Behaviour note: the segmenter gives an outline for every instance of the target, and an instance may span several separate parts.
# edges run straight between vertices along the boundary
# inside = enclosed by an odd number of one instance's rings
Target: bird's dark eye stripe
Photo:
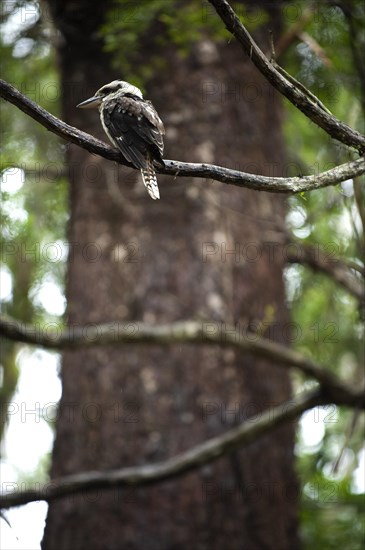
[[[102,93],[108,94],[113,92],[117,90],[113,87],[105,87],[101,89]]]

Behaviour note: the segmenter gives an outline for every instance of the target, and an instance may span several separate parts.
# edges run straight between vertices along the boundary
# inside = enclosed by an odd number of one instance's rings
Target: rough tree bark
[[[237,323],[237,334],[254,321],[275,321],[279,326],[270,333],[276,340],[285,341],[287,317],[282,279],[283,257],[265,243],[278,242],[285,209],[283,198],[221,185],[204,186],[197,180],[186,186],[170,177],[160,177],[161,201],[151,201],[134,170],[121,169],[72,145],[67,150],[67,160],[71,166],[69,239],[71,244],[67,283],[68,321],[73,324],[136,320],[164,322],[193,318],[216,322],[208,329],[224,331],[224,323]],[[63,387],[51,473],[52,478],[91,469],[110,469],[162,460],[227,429],[231,425],[250,417],[253,422],[261,410],[290,398],[290,385],[287,373],[273,364],[226,349],[183,346],[136,348],[130,347],[65,352],[62,373]],[[293,424],[257,441],[242,451],[174,481],[152,487],[119,491],[105,491],[69,498],[50,504],[43,544],[43,550],[111,549],[239,549],[278,548],[291,550],[297,548],[297,486],[293,468],[294,429]],[[281,175],[284,161],[280,101],[234,42],[219,47],[203,37],[184,61],[172,49],[161,52],[155,44],[153,54],[162,53],[167,67],[148,84],[148,95],[167,126],[166,157],[199,162],[212,162],[269,175]],[[59,56],[63,94],[63,119],[105,140],[96,112],[77,111],[74,106],[106,82],[124,75],[111,71],[109,58],[102,53],[97,31],[110,4],[106,2],[91,6],[84,0],[48,0],[56,27],[60,31]],[[270,28],[279,24],[277,15],[271,14]]]

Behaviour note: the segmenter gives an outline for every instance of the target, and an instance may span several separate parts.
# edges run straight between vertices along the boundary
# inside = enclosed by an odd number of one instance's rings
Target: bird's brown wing
[[[123,96],[116,101],[113,99],[104,103],[101,113],[104,127],[111,140],[116,144],[121,151],[124,157],[137,168],[147,169],[147,163],[146,158],[151,157],[155,160],[162,163],[164,127],[151,103],[132,96]]]
[[[165,131],[164,126],[155,109],[150,101],[144,101],[141,105],[141,111],[143,116],[150,122],[151,128],[151,132],[150,136],[146,136],[148,140],[148,138],[152,138],[154,143],[158,148],[162,157],[164,148],[163,139],[163,135],[165,135]]]

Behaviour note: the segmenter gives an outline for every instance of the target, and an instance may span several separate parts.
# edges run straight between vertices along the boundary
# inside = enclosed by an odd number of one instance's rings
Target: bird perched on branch
[[[165,132],[163,124],[151,102],[143,99],[141,90],[125,81],[115,80],[100,88],[93,96],[76,106],[82,108],[99,108],[100,117],[102,125],[111,142],[121,151],[126,160],[141,171],[143,182],[153,200],[160,198],[156,175],[154,167],[154,161],[161,166],[165,165],[162,158],[164,148],[163,139]]]

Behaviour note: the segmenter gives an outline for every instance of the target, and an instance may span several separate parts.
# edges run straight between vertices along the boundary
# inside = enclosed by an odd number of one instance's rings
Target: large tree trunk
[[[223,184],[160,177],[161,201],[151,201],[135,171],[120,168],[71,145],[67,159],[72,167],[69,239],[74,244],[68,267],[68,320],[71,325],[112,321],[143,320],[152,324],[193,318],[216,323],[208,329],[224,332],[224,323],[237,323],[237,333],[244,335],[250,322],[274,321],[280,325],[273,338],[281,340],[287,319],[282,278],[283,258],[265,243],[276,241],[285,212],[283,200],[277,196],[237,189]],[[52,478],[87,470],[102,470],[161,461],[226,430],[249,417],[254,421],[262,410],[290,398],[290,385],[286,370],[257,358],[218,347],[173,346],[167,347],[129,346],[65,352],[62,371],[63,392],[53,455]],[[243,450],[178,479],[147,488],[100,492],[67,498],[50,504],[43,544],[44,550],[166,549],[238,549],[278,548],[291,550],[297,547],[297,522],[296,483],[293,467],[294,430],[292,425],[261,438]],[[271,175],[282,167],[281,110],[278,99],[234,42],[218,47],[206,38],[196,45],[187,59],[179,59],[173,48],[164,54],[167,67],[148,84],[148,97],[153,101],[167,129],[166,158],[210,162]],[[97,112],[77,111],[74,105],[119,74],[112,73],[107,58],[102,54],[96,32],[108,6],[105,2],[91,11],[89,2],[49,0],[57,28],[63,33],[59,53],[63,91],[63,116],[68,122],[103,138]]]

